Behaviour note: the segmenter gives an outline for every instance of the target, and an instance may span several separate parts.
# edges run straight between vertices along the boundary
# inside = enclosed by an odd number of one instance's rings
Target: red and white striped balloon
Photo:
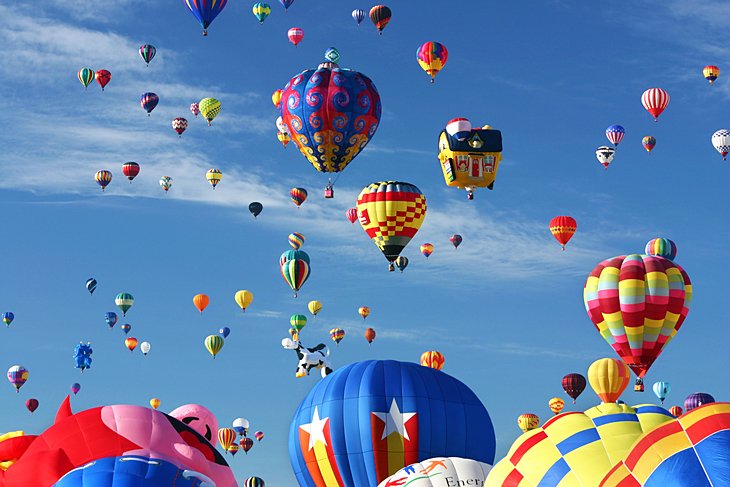
[[[289,29],[288,33],[288,37],[291,43],[297,46],[301,41],[304,37],[304,33],[303,29],[296,27]]]
[[[644,107],[653,117],[656,122],[658,117],[665,109],[670,101],[670,99],[668,92],[660,88],[650,88],[643,93],[641,99]]]

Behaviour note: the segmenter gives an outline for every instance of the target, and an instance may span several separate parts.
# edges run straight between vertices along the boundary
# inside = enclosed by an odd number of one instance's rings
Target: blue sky
[[[317,378],[294,379],[295,354],[280,347],[291,313],[304,312],[310,298],[324,302],[324,309],[303,331],[304,344],[329,343],[334,366],[374,357],[416,361],[423,350],[436,348],[446,355],[446,371],[468,384],[484,402],[496,426],[499,459],[518,435],[515,418],[524,411],[548,417],[547,399],[563,395],[559,378],[611,353],[586,315],[581,297],[585,277],[601,259],[642,250],[646,241],[658,235],[672,238],[680,248],[677,260],[693,279],[695,296],[686,324],[652,369],[646,381],[669,380],[674,387],[667,404],[679,404],[690,392],[707,391],[721,399],[729,398],[725,275],[729,256],[727,166],[709,143],[712,132],[730,125],[727,115],[730,90],[725,73],[712,88],[700,75],[706,63],[730,68],[727,33],[720,28],[730,6],[716,0],[672,0],[593,5],[572,1],[476,3],[461,9],[446,1],[390,2],[394,17],[381,37],[366,20],[358,29],[350,17],[352,9],[372,6],[349,0],[297,0],[286,15],[277,3],[262,27],[250,13],[250,2],[231,0],[205,37],[182,2],[123,0],[112,2],[39,1],[31,10],[0,6],[0,38],[7,56],[0,67],[6,115],[0,122],[3,277],[0,281],[0,307],[17,315],[10,329],[0,329],[0,366],[25,365],[31,378],[17,395],[9,384],[0,397],[0,431],[24,429],[35,434],[47,427],[72,381],[82,384],[74,409],[117,403],[145,404],[157,395],[165,412],[187,402],[209,405],[223,425],[242,415],[267,437],[231,462],[240,481],[255,473],[273,485],[294,486],[285,443],[291,414]],[[339,179],[334,201],[321,198],[325,181],[291,145],[285,150],[278,144],[270,94],[303,69],[315,67],[330,45],[341,50],[341,64],[371,77],[382,96],[383,116],[376,136]],[[386,272],[386,261],[360,228],[344,219],[362,186],[388,178],[416,183],[430,204],[423,228],[404,253],[412,262],[404,274]],[[444,185],[435,152],[438,133],[449,119],[459,116],[503,130],[505,152],[494,192],[478,191],[474,201]],[[278,259],[292,230],[304,233],[313,273],[296,300],[279,274]],[[153,343],[148,357],[126,351],[119,327],[109,331],[102,317],[122,290],[137,299],[126,320],[136,338]],[[431,39],[449,48],[449,62],[432,86],[415,61],[415,48]],[[607,172],[595,161],[594,148],[606,144],[605,127],[620,122],[628,132]],[[558,214],[574,215],[580,228],[563,253],[546,226]],[[656,124],[639,103],[642,91],[660,85],[673,97]],[[207,96],[218,97],[224,108],[211,127],[189,115],[188,104]],[[81,66],[110,70],[114,77],[103,94],[94,83],[85,94],[75,75]],[[94,343],[93,368],[82,375],[73,367],[72,350],[79,339]],[[223,325],[233,331],[215,362],[202,347],[203,338]],[[244,317],[232,299],[236,289],[251,289],[256,299]],[[155,91],[162,100],[149,119],[137,102],[142,92]],[[288,190],[295,185],[310,189],[310,198],[299,210],[289,201]],[[139,161],[143,170],[131,185],[120,175],[122,162]],[[102,195],[92,176],[102,167],[113,171],[114,181]],[[159,51],[148,69],[136,53],[142,43],[153,43]],[[210,167],[221,168],[225,177],[214,192],[203,178]],[[180,140],[171,129],[170,121],[180,115],[192,123]],[[287,42],[286,30],[302,26],[306,36],[297,49]],[[190,301],[200,291],[212,298],[202,318]],[[328,330],[339,325],[349,334],[337,348],[329,341]],[[640,146],[643,135],[654,135],[659,142],[650,156]],[[247,211],[248,202],[258,200],[266,207],[257,221]],[[652,394],[625,393],[630,404],[655,401]],[[174,177],[174,187],[165,195],[157,183],[162,174]],[[40,399],[40,409],[31,417],[23,405],[30,396]],[[588,390],[575,407],[584,410],[598,401]],[[427,262],[417,251],[424,241],[437,247]],[[92,298],[83,287],[90,275],[100,282]],[[379,335],[370,347],[361,335],[371,325]],[[458,251],[447,240],[454,232],[465,238]],[[373,311],[365,324],[356,312],[363,304]]]

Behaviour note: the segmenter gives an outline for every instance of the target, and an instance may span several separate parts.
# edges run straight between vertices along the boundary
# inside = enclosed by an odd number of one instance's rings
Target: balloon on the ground
[[[482,486],[492,468],[489,464],[466,458],[452,457],[436,457],[406,466],[381,482],[377,487],[407,486],[412,487],[440,487],[463,486]]]
[[[328,486],[372,487],[407,465],[440,456],[455,456],[472,459],[488,464],[493,462],[496,441],[489,414],[474,393],[461,382],[444,373],[412,363],[389,361],[367,361],[351,364],[335,371],[316,384],[295,412],[289,431],[289,451],[292,464],[299,485],[303,487]],[[355,451],[351,446],[355,444],[360,445]]]
[[[703,405],[716,402],[713,396],[707,393],[699,392],[690,394],[685,400],[684,403],[684,408],[685,412],[689,412]]]
[[[593,390],[604,403],[612,403],[617,401],[628,385],[630,381],[630,373],[629,368],[621,359],[603,358],[592,363],[588,370],[588,380]]]

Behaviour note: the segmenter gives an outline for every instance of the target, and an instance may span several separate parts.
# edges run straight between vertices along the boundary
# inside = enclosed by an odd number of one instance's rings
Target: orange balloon
[[[125,346],[131,351],[133,351],[136,347],[138,343],[137,339],[133,337],[130,337],[125,339]]]
[[[445,360],[444,355],[437,351],[427,351],[422,354],[420,360],[421,365],[439,370],[443,368]]]
[[[365,337],[368,342],[368,343],[372,343],[376,337],[376,333],[374,329],[372,328],[367,328],[365,332]]]
[[[193,297],[193,302],[195,306],[200,312],[202,314],[203,310],[208,306],[209,302],[210,301],[208,296],[204,294],[198,294]]]

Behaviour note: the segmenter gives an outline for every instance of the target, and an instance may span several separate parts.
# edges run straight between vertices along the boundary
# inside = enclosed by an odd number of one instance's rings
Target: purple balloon
[[[684,404],[685,413],[705,404],[714,403],[715,401],[714,397],[707,393],[702,393],[698,392],[690,395],[685,399]]]
[[[78,383],[73,383],[70,388],[74,395],[75,395],[80,391],[81,385]]]

